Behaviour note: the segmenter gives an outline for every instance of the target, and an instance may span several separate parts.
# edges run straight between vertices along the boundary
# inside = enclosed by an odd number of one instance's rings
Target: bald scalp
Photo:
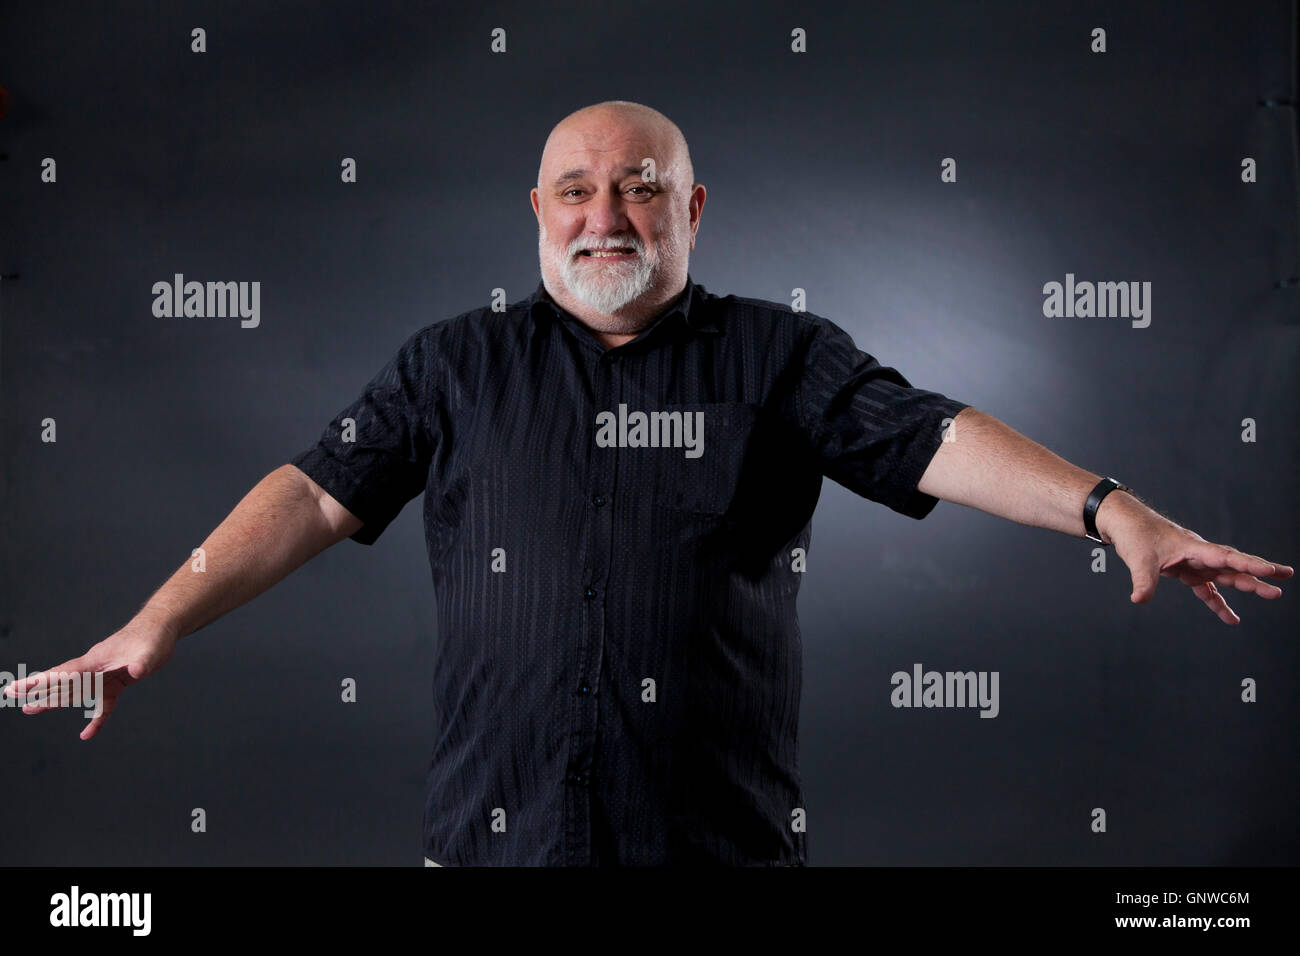
[[[681,182],[669,184],[674,188],[680,186],[689,191],[695,181],[693,168],[686,139],[677,125],[662,113],[646,105],[624,100],[609,100],[583,107],[567,115],[554,126],[547,138],[539,165],[537,188],[542,191],[542,173],[548,152],[560,133],[581,125],[586,120],[603,117],[613,117],[651,132],[667,144],[669,156],[655,157],[657,169],[671,167]]]

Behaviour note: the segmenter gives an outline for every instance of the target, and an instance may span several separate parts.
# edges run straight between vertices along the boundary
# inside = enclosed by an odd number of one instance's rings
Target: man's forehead
[[[553,133],[544,150],[543,165],[548,167],[585,168],[595,172],[635,165],[639,171],[643,157],[651,157],[660,165],[664,165],[671,159],[667,154],[671,148],[666,137],[645,126],[633,124],[621,124],[614,128],[585,123],[567,128],[562,127]]]
[[[634,167],[639,171],[643,158],[652,157],[657,164],[664,165],[670,160],[663,148],[646,139],[630,139],[616,145],[562,147],[548,151],[544,163],[549,168],[583,168],[595,173],[611,171],[618,173],[625,167]]]

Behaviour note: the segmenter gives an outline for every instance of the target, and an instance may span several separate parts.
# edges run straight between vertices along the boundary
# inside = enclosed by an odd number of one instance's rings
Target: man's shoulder
[[[735,294],[720,295],[704,292],[704,303],[709,310],[717,310],[717,314],[725,317],[727,325],[735,329],[765,333],[780,331],[799,338],[807,337],[831,324],[829,320],[817,314],[796,308],[791,303]]]
[[[487,304],[466,310],[451,317],[434,320],[409,335],[407,344],[434,348],[439,355],[458,348],[479,347],[501,338],[515,336],[527,329],[531,297],[497,306]]]

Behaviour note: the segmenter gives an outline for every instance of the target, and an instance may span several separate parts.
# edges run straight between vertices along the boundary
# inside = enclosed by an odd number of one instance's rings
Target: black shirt
[[[802,665],[796,601],[823,476],[912,518],[925,517],[938,502],[915,487],[962,403],[919,388],[856,347],[847,333],[824,318],[769,301],[711,294],[688,278],[684,292],[637,338],[608,350],[539,286],[531,296],[500,311],[482,307],[420,329],[294,463],[364,523],[353,540],[372,544],[410,499],[424,492],[424,525],[438,608],[434,690],[437,724],[423,823],[424,855],[443,865],[786,865],[806,863],[803,792],[796,754]]]

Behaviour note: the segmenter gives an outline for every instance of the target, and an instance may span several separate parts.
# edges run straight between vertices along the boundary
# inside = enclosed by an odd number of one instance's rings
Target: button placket
[[[591,772],[597,735],[599,696],[596,691],[599,681],[605,630],[605,592],[612,552],[613,514],[610,506],[616,475],[615,449],[595,448],[595,413],[587,424],[590,444],[590,465],[585,493],[588,511],[581,617],[582,623],[572,704],[571,736],[566,780],[568,813],[567,854],[571,865],[588,865],[591,861]],[[616,407],[619,390],[614,357],[602,354],[595,361],[595,412]]]

